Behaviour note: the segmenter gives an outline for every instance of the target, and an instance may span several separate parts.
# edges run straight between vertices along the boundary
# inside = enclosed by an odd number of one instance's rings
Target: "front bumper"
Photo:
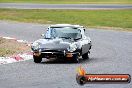
[[[70,52],[62,51],[64,52],[60,51],[45,51],[41,52],[34,52],[33,55],[37,56],[41,56],[43,58],[48,58],[46,59],[54,58],[58,59],[61,58],[72,58],[78,56],[80,56],[80,53],[78,52]]]

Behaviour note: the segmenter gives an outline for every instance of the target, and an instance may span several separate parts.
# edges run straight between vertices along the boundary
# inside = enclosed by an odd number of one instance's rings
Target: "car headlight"
[[[36,42],[34,43],[33,43],[31,47],[33,51],[34,50],[39,50],[40,46],[40,44]]]
[[[76,50],[77,49],[77,45],[75,44],[71,44],[68,49],[69,52],[72,52]]]

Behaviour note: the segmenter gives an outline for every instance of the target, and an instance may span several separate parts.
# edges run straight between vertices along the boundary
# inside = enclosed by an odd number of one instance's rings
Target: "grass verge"
[[[15,54],[22,53],[20,52],[25,52],[30,50],[29,46],[26,46],[28,45],[21,43],[16,42],[18,41],[12,40],[7,40],[0,37],[0,56],[9,56]]]
[[[78,24],[83,25],[89,27],[116,27],[126,29],[132,30],[132,10],[43,10],[45,9],[37,10],[26,10],[8,9],[0,9],[0,20],[10,20],[24,22],[45,23],[50,24],[59,23],[63,23]]]
[[[38,3],[53,4],[132,4],[132,0],[0,0],[0,2],[4,2],[5,4],[5,2],[12,3]]]

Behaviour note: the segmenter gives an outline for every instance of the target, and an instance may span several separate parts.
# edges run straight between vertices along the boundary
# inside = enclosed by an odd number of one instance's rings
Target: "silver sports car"
[[[89,59],[90,50],[92,45],[91,44],[91,39],[89,37],[85,36],[85,29],[84,27],[79,25],[63,24],[55,24],[57,25],[52,25],[49,27],[48,28],[45,34],[42,34],[42,37],[44,38],[35,41],[32,45],[31,48],[33,52],[33,58],[35,63],[40,63],[42,60],[42,58],[48,58],[46,59],[54,58],[58,59],[69,60],[75,62],[79,62],[79,58],[81,55],[83,59]]]

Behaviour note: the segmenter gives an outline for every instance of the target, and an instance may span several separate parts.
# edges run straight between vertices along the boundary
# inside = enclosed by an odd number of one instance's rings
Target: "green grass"
[[[8,9],[0,9],[0,20],[10,20],[24,22],[28,22],[41,23],[46,24],[44,23],[50,24],[59,23],[63,23],[78,24],[90,27],[115,27],[124,28],[128,28],[132,29],[132,10],[26,10]]]
[[[0,57],[3,56],[10,56],[11,55],[20,53],[30,51],[30,46],[29,48],[26,44],[22,43],[18,43],[17,41],[4,39],[5,38],[0,37]],[[14,47],[14,45],[15,45],[15,46]]]
[[[132,0],[0,0],[0,2],[9,2],[22,3],[40,3],[53,4],[87,4],[89,3],[96,4],[94,3],[99,4],[132,4]]]

